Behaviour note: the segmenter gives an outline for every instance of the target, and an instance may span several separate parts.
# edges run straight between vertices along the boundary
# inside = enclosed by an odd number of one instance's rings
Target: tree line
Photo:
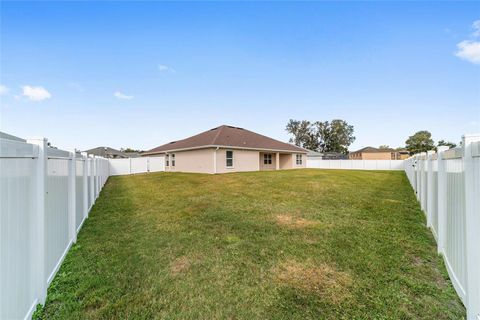
[[[289,142],[303,148],[318,152],[335,152],[344,154],[348,154],[348,148],[355,140],[354,131],[354,127],[344,120],[336,119],[329,121],[320,121],[296,120],[290,119],[286,126],[286,131],[292,135]],[[430,150],[436,150],[438,146],[448,146],[451,148],[457,147],[455,143],[449,142],[444,140],[440,140],[435,144],[429,131],[424,130],[416,132],[405,141],[405,148],[412,154],[429,151]],[[388,145],[381,145],[378,149],[388,149]],[[397,149],[403,149],[403,147]]]

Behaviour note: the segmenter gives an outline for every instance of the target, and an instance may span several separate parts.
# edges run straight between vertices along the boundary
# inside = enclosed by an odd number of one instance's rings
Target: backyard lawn
[[[465,311],[449,280],[441,258],[437,255],[434,239],[425,226],[425,219],[403,172],[320,170],[301,170],[204,175],[200,174],[164,173],[111,177],[108,181],[66,259],[49,289],[45,307],[37,310],[35,316],[40,319],[346,319],[463,319]]]

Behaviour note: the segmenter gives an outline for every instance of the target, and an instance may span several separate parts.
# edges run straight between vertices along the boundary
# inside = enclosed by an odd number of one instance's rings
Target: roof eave
[[[262,148],[244,147],[232,146],[218,145],[206,145],[202,146],[193,147],[185,148],[181,148],[173,149],[158,151],[146,152],[141,155],[145,156],[157,154],[163,154],[181,151],[196,150],[200,149],[213,148],[220,148],[231,149],[242,150],[265,151],[275,152],[298,153],[302,153],[306,154],[309,152],[306,150],[297,150],[275,149]]]

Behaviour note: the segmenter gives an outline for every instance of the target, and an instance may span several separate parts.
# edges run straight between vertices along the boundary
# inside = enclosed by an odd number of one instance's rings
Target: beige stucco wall
[[[175,155],[175,167],[171,167],[171,157],[170,160],[169,167],[165,167],[166,171],[175,172],[185,172],[208,173],[213,173],[213,161],[214,151],[213,147],[208,149],[203,149],[184,151],[177,152],[173,152]]]
[[[291,154],[279,153],[279,169],[283,170],[285,169],[306,168],[306,155],[302,153],[302,164],[297,166],[296,161],[296,153]],[[265,165],[263,162],[264,158],[263,157],[264,153],[261,152],[259,160],[260,166],[260,170],[276,170],[276,161],[277,153],[272,152],[272,164]]]
[[[276,160],[277,154],[272,151],[272,164],[268,165],[263,165],[263,152],[251,150],[232,149],[224,149],[207,148],[185,151],[172,152],[175,156],[175,167],[171,166],[171,155],[169,165],[164,167],[167,172],[180,172],[215,173],[214,167],[216,162],[216,173],[240,172],[264,170],[276,170]],[[302,165],[296,165],[296,161],[295,154],[280,154],[280,169],[306,168],[306,155],[302,155],[303,159]],[[233,150],[233,167],[229,169],[226,165],[226,150]]]
[[[297,165],[296,162],[296,154],[292,154],[292,160],[293,168],[306,168],[307,155],[306,154],[302,154],[302,163],[301,165]]]
[[[391,160],[391,152],[377,152],[373,153],[362,153],[361,159],[364,160]]]
[[[264,164],[264,154],[269,152],[260,152],[258,162],[259,160],[259,166],[260,170],[275,170],[276,168],[276,153],[270,152],[270,154],[272,154],[272,164]]]
[[[217,173],[239,172],[252,171],[259,171],[259,161],[258,163],[259,156],[259,152],[250,150],[229,149],[216,149],[216,155]],[[226,151],[229,150],[233,151],[233,168],[227,168],[226,163]]]
[[[280,154],[280,169],[292,169],[293,167],[294,156],[291,154]]]

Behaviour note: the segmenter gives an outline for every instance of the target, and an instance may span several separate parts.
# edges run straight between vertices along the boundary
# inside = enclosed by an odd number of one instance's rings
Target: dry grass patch
[[[402,203],[403,201],[392,199],[385,199],[382,201],[386,202],[393,203]]]
[[[277,223],[281,225],[293,228],[302,228],[318,226],[320,222],[312,220],[308,220],[303,218],[297,218],[291,215],[285,214],[281,214],[283,215],[277,215],[276,218]]]
[[[186,272],[190,269],[191,265],[191,261],[187,256],[183,256],[174,260],[170,265],[170,270],[172,275],[175,276],[179,275]]]
[[[337,304],[343,301],[350,296],[349,288],[352,283],[352,278],[348,273],[335,270],[335,268],[329,265],[324,263],[317,265],[304,264],[293,261],[289,261],[278,266],[274,270],[277,280],[289,286],[308,292],[318,294],[321,298],[326,299],[332,303]]]

